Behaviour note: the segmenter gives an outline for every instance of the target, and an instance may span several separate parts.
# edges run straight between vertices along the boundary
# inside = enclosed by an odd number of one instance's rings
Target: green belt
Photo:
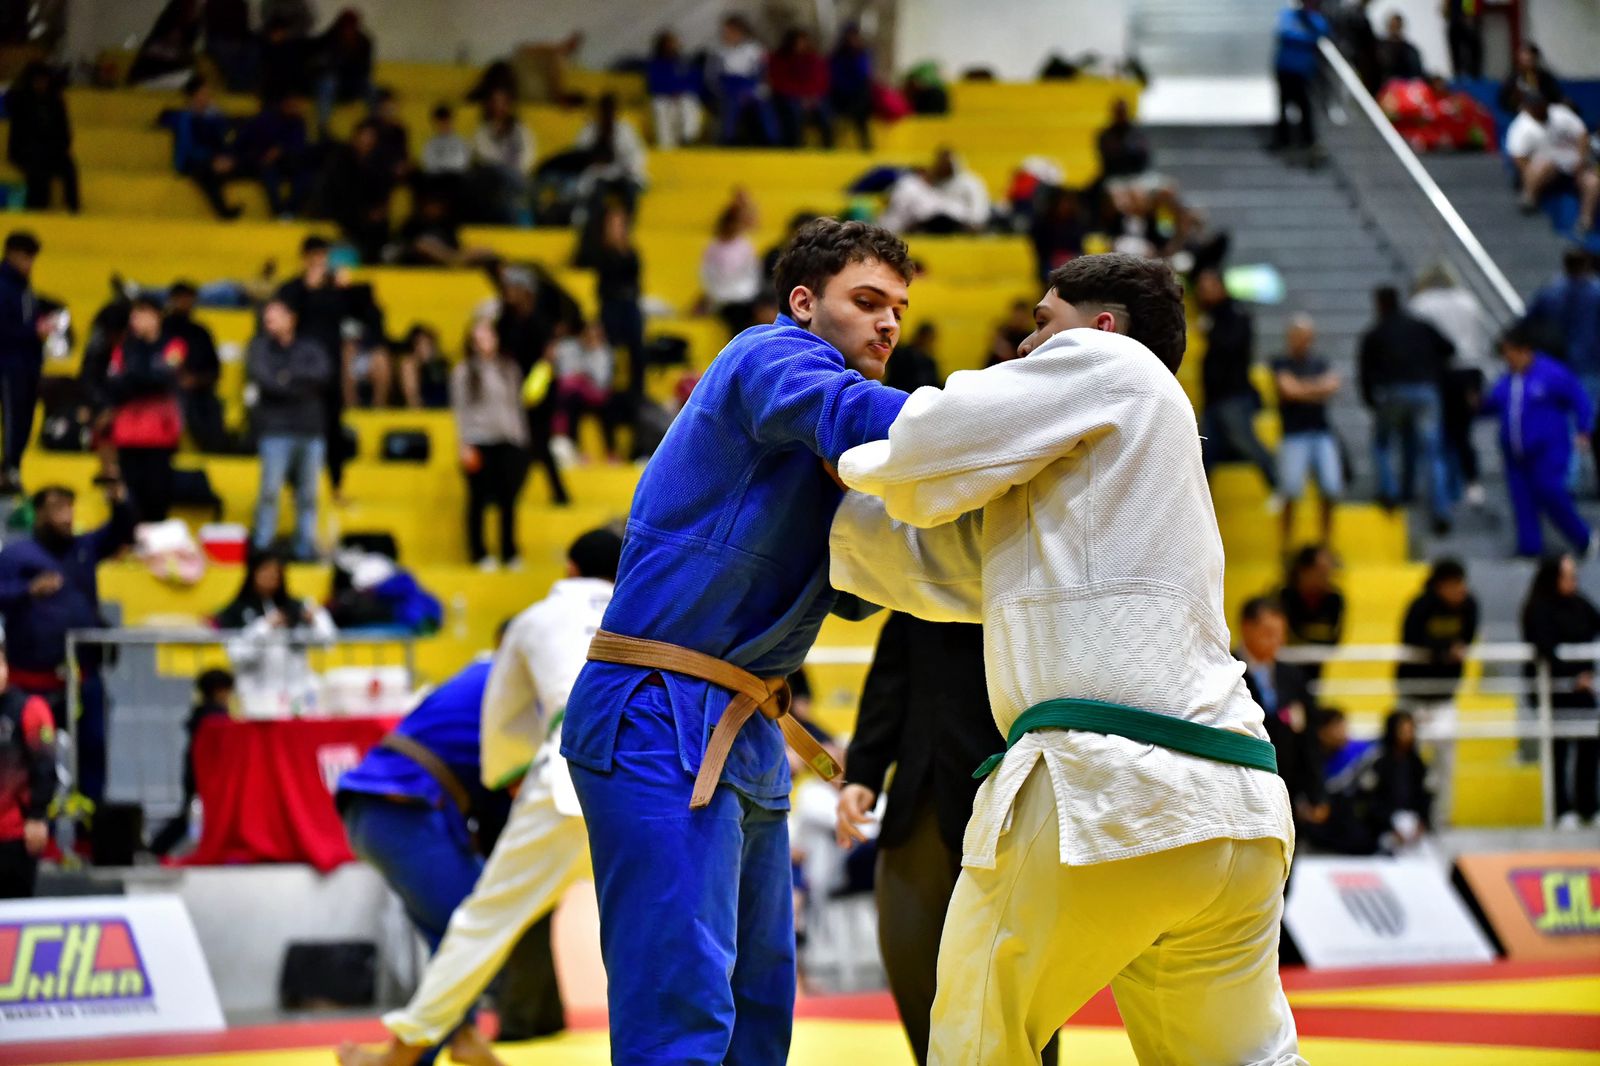
[[[1027,733],[1046,728],[1077,729],[1158,745],[1181,753],[1277,773],[1275,750],[1270,742],[1228,730],[1117,704],[1085,699],[1052,699],[1026,710],[1012,725],[1007,740],[1007,752]],[[981,781],[1002,763],[1005,751],[988,757],[972,776]]]

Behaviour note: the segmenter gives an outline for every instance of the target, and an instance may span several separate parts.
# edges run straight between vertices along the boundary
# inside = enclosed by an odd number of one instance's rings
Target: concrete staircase
[[[1153,77],[1233,77],[1270,74],[1273,45],[1273,25],[1284,0],[1136,0],[1130,15],[1130,36],[1136,58]]]
[[[1530,216],[1521,215],[1503,159],[1497,154],[1477,153],[1469,154],[1430,154],[1420,157],[1426,169],[1524,300],[1559,271],[1561,254],[1568,242],[1553,229],[1548,218],[1542,213]]]

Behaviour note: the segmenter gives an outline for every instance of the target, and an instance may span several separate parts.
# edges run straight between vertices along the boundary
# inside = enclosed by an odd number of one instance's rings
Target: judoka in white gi
[[[1290,804],[1239,663],[1231,656],[1223,609],[1223,549],[1201,461],[1194,411],[1174,376],[1186,343],[1181,292],[1166,265],[1130,255],[1080,257],[1053,273],[1020,359],[914,392],[884,440],[845,451],[837,471],[850,490],[832,528],[832,584],[842,591],[932,620],[983,622],[990,704],[1009,747],[978,794],[941,946],[929,1059],[938,1066],[1034,1063],[1050,1035],[1108,981],[1141,1064],[1299,1064],[1296,1028],[1277,975],[1279,920],[1294,840]]]
[[[621,537],[607,529],[581,535],[569,551],[568,577],[555,583],[546,597],[514,617],[502,639],[485,689],[482,713],[482,773],[484,786],[495,790],[523,778],[507,822],[470,896],[458,907],[409,1004],[382,1019],[394,1038],[381,1050],[346,1045],[338,1051],[342,1066],[408,1066],[450,1035],[502,965],[525,930],[556,907],[567,888],[590,873],[587,837],[559,748],[559,718],[610,600],[621,549]]]

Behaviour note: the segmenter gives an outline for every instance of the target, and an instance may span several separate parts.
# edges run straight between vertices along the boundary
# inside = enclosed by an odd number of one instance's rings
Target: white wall
[[[1595,0],[1523,0],[1525,11],[1525,35],[1539,45],[1550,67],[1561,77],[1581,79],[1600,78],[1600,3]]]
[[[1010,0],[989,4],[967,0],[902,0],[897,18],[894,53],[901,69],[924,59],[936,59],[950,79],[971,66],[990,67],[1002,81],[1034,79],[1046,58],[1054,53],[1069,58],[1091,51],[1119,59],[1127,52],[1127,29],[1130,0]]]

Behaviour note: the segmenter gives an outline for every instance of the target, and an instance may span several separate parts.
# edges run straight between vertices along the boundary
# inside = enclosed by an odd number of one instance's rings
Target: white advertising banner
[[[187,911],[179,896],[53,898],[0,901],[0,1044],[42,1040],[221,1030],[224,1022],[212,980]]]
[[[1438,865],[1425,858],[1408,858],[1296,856],[1286,911],[1286,925],[1309,967],[1324,968],[1490,961],[1495,957],[1493,949]]]

